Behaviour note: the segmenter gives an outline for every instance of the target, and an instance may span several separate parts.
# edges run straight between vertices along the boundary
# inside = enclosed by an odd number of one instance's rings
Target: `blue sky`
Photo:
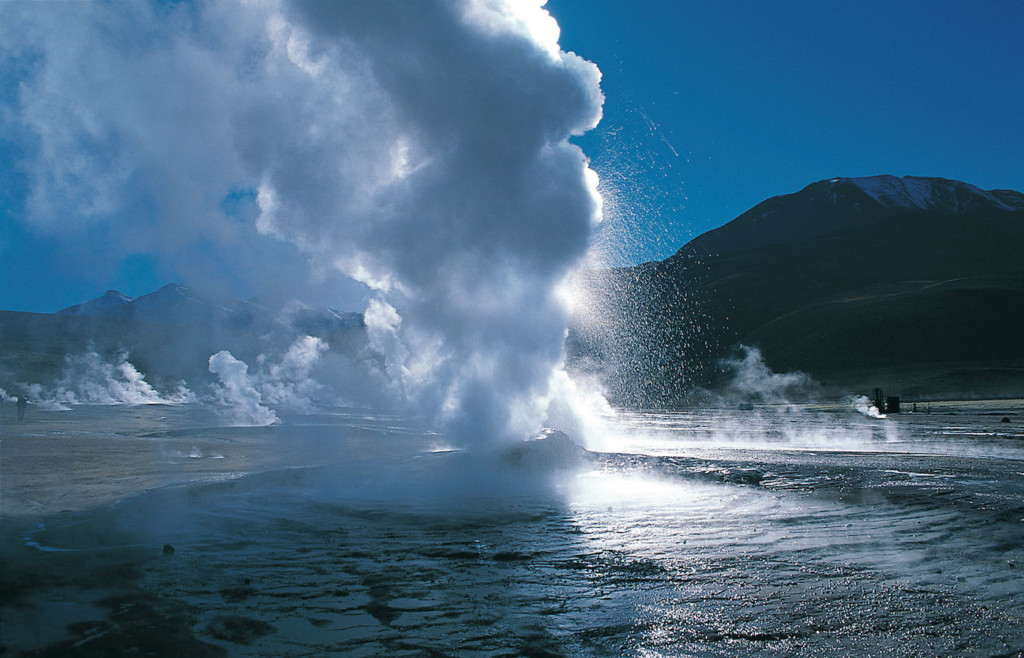
[[[985,189],[1024,187],[1024,2],[873,2],[750,1],[676,2],[657,0],[549,0],[547,8],[561,23],[561,46],[595,62],[603,72],[604,118],[599,128],[578,140],[602,178],[606,216],[601,242],[606,263],[618,264],[667,257],[694,236],[726,222],[767,197],[793,192],[821,178],[883,174],[937,176],[964,180]],[[173,280],[202,285],[243,297],[263,291],[275,282],[293,289],[297,281],[283,273],[301,270],[304,256],[253,228],[255,188],[232,188],[216,176],[237,166],[233,161],[209,161],[197,176],[224,197],[166,198],[139,195],[109,212],[101,192],[87,199],[95,217],[121,215],[116,222],[64,220],[75,199],[53,206],[49,221],[30,221],[26,204],[48,202],[34,197],[25,163],[40,145],[10,118],[19,102],[19,84],[39,72],[39,52],[7,37],[0,50],[0,154],[0,309],[48,312],[100,295],[109,287],[139,296]],[[126,114],[123,132],[85,131],[99,146],[86,154],[46,153],[70,165],[52,188],[62,190],[95,167],[104,171],[101,180],[143,185],[162,171],[138,169],[128,173],[116,157],[118,145],[141,115]],[[313,302],[359,309],[359,291],[323,273],[289,292]],[[198,90],[173,116],[189,115],[213,154],[223,131],[203,118],[215,104]],[[153,205],[180,207],[182,216],[196,219],[190,233],[148,226],[146,211]],[[145,80],[147,95],[167,105],[182,98],[162,99],[159,81]],[[78,52],[66,45],[68,61],[88,61],[90,46],[86,41]],[[94,114],[75,118],[87,129],[112,107],[96,106]],[[166,157],[193,157],[169,139],[162,147]],[[155,48],[122,32],[123,50]],[[6,3],[1,12],[36,11],[34,3]],[[71,4],[49,9],[56,26]],[[57,113],[59,108],[40,99],[38,107]],[[56,134],[51,144],[76,143]],[[220,218],[197,216],[203,206]],[[211,225],[208,236],[196,231]]]
[[[601,68],[606,99],[604,121],[595,134],[582,141],[602,172],[634,178],[620,184],[624,206],[645,206],[624,219],[640,243],[627,245],[624,256],[639,259],[668,257],[688,238],[727,222],[767,197],[797,191],[811,182],[835,176],[904,175],[935,176],[963,180],[985,189],[1024,188],[1024,3],[1007,0],[970,3],[941,0],[926,3],[898,0],[849,2],[757,1],[674,2],[670,0],[550,0],[548,7],[562,25],[562,47],[584,54]]]

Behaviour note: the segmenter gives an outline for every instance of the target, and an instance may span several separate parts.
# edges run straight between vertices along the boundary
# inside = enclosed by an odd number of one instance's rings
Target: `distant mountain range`
[[[671,406],[695,387],[721,384],[720,358],[738,343],[759,347],[768,365],[776,371],[800,370],[809,373],[833,392],[881,387],[910,397],[1024,394],[1024,193],[1005,190],[984,191],[966,183],[938,178],[880,176],[865,178],[835,178],[814,183],[796,193],[767,199],[724,226],[695,238],[667,260],[586,275],[579,286],[596,303],[573,325],[569,345],[575,367],[605,376],[621,404]]]
[[[134,364],[154,386],[184,379],[191,383],[211,380],[207,362],[212,354],[224,349],[250,364],[262,355],[281,352],[302,335],[322,338],[334,352],[355,360],[376,359],[369,351],[361,315],[312,306],[293,300],[252,299],[248,301],[210,295],[181,284],[171,284],[137,299],[112,290],[98,298],[51,314],[21,313],[0,310],[0,337],[5,348],[0,356],[0,381],[45,382],[59,376],[65,356],[94,351],[114,363],[118,354],[128,351]]]
[[[133,298],[114,290],[107,291],[102,297],[58,311],[62,315],[167,325],[230,328],[258,333],[277,330],[303,331],[312,335],[362,326],[362,317],[360,313],[340,312],[325,308],[311,306],[295,300],[275,300],[265,297],[258,297],[248,300],[211,296],[188,286],[172,283],[150,294]]]

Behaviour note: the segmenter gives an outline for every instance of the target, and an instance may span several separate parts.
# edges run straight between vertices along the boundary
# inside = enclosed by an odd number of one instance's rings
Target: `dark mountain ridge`
[[[647,392],[617,391],[612,396],[632,405],[675,405],[691,388],[721,384],[717,361],[738,343],[760,347],[768,365],[777,370],[802,370],[837,389],[888,386],[916,396],[1024,394],[1024,342],[1020,339],[1024,313],[1024,194],[1006,190],[984,191],[966,183],[938,178],[880,176],[868,178],[836,178],[811,184],[799,192],[768,199],[721,227],[699,236],[664,261],[590,275],[586,285],[616,291],[603,310],[612,317],[641,326],[646,338],[596,332],[578,322],[569,346],[578,361],[586,364],[588,355],[619,351],[618,362],[657,364],[633,375],[647,382]]]
[[[722,257],[774,245],[802,243],[811,238],[830,236],[864,237],[865,233],[874,230],[888,243],[894,236],[888,233],[895,228],[919,234],[933,222],[938,223],[933,228],[941,230],[955,228],[955,218],[972,218],[1010,228],[1019,240],[1024,226],[1005,222],[1008,212],[1024,211],[1024,193],[1006,190],[984,191],[966,183],[940,178],[878,176],[865,178],[834,178],[813,183],[796,193],[773,197],[762,202],[725,225],[695,238],[670,259],[697,253]],[[915,216],[922,221],[894,227],[889,220],[898,216],[906,220]],[[960,223],[965,232],[972,227]]]

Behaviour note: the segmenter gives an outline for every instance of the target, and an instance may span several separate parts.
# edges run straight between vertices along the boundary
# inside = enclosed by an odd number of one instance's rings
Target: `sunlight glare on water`
[[[895,444],[879,434],[850,451],[793,439],[768,421],[756,432],[747,412],[721,410],[668,414],[622,414],[608,441],[625,438],[623,450],[586,453],[579,463],[550,464],[530,459],[488,461],[445,448],[441,439],[386,414],[343,411],[262,428],[217,428],[198,408],[107,408],[44,413],[3,437],[4,553],[20,573],[61,573],[70,559],[80,575],[121,573],[77,594],[81,608],[68,608],[69,622],[90,620],[110,640],[137,647],[132,625],[115,624],[104,600],[129,601],[151,628],[177,620],[177,634],[242,655],[375,654],[411,653],[603,655],[908,655],[996,656],[1024,643],[1024,553],[1020,541],[1024,512],[1024,456],[1012,427],[984,414],[903,416]],[[91,640],[51,624],[54,601],[67,585],[52,578],[22,581],[20,598],[4,607],[5,641],[25,650]],[[63,481],[10,479],[8,470],[65,457]],[[808,436],[826,437],[847,418],[835,411],[821,419],[807,412]],[[751,428],[747,441],[713,442],[715,424]],[[107,460],[138,475],[109,484]],[[86,464],[78,459],[75,442],[87,440],[96,459]],[[18,632],[8,632],[7,619],[18,619]],[[251,635],[227,632],[241,624]],[[949,438],[955,426],[970,433]]]

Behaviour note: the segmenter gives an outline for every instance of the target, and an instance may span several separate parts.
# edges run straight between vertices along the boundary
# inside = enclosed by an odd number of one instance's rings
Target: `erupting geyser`
[[[376,3],[344,8],[312,2],[296,4],[287,15],[288,44],[302,43],[302,56],[293,59],[314,97],[326,104],[288,128],[288,135],[259,153],[261,227],[303,245],[318,261],[329,261],[376,291],[367,323],[372,336],[384,350],[396,386],[418,412],[437,420],[453,438],[466,442],[528,436],[544,421],[556,369],[561,362],[567,310],[558,288],[587,248],[600,205],[583,153],[567,139],[595,125],[601,114],[597,67],[557,48],[557,24],[536,4],[486,2]],[[316,134],[318,142],[296,154],[292,149]],[[296,178],[297,167],[311,174]]]
[[[112,254],[153,251],[174,267],[215,245],[236,244],[234,257],[217,266],[261,264],[254,276],[278,276],[285,266],[263,260],[268,236],[297,246],[319,272],[341,272],[370,288],[367,324],[372,342],[385,356],[395,395],[462,445],[526,438],[547,424],[573,429],[571,385],[561,368],[568,312],[564,291],[566,277],[584,255],[601,212],[595,177],[580,149],[567,140],[597,125],[603,100],[598,67],[558,47],[558,26],[539,0],[382,0],[348,3],[307,1],[219,2],[52,5],[8,8],[2,41],[19,45],[24,56],[14,62],[29,71],[19,96],[18,126],[35,141],[25,165],[32,192],[26,204],[27,218],[43,230],[99,230],[112,241]],[[236,210],[248,199],[249,213]]]

